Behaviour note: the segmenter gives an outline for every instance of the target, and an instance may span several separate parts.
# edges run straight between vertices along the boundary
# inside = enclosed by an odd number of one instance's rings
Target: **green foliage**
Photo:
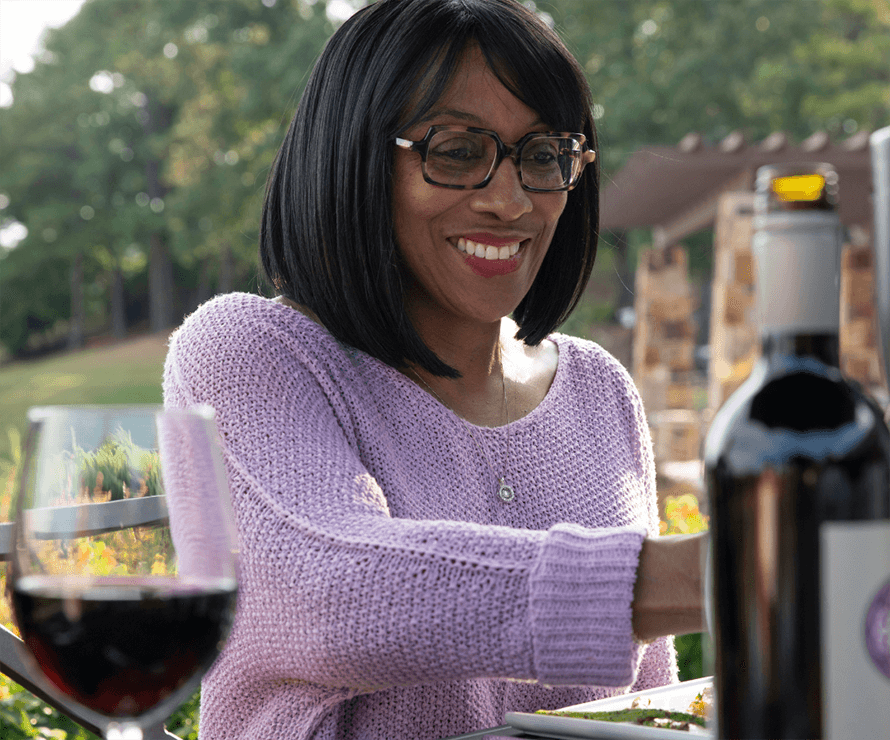
[[[68,262],[63,258],[49,256],[37,265],[33,264],[31,237],[5,256],[0,255],[0,342],[13,356],[27,349],[31,336],[43,334],[68,318]]]
[[[687,132],[698,131],[709,143],[718,141],[734,130],[741,130],[753,141],[779,129],[801,139],[824,127],[837,134],[890,124],[890,11],[886,0],[734,0],[730,2],[711,0],[601,0],[594,3],[586,0],[538,0],[537,7],[552,14],[556,26],[587,72],[596,105],[605,174],[618,168],[629,153],[647,144],[676,144]]]
[[[709,636],[705,633],[697,633],[678,636],[674,638],[675,648],[677,652],[678,670],[680,680],[685,681],[703,677],[705,675],[703,643],[710,640]]]
[[[160,491],[160,474],[158,454],[139,448],[128,433],[119,430],[94,451],[90,452],[78,448],[75,453],[75,469],[81,471],[81,485],[88,493],[97,490],[110,493],[110,500],[114,501],[132,497],[158,495]]]
[[[118,326],[136,320],[139,303],[147,304],[153,329],[168,327],[215,291],[255,287],[255,247],[263,182],[283,133],[282,126],[322,44],[333,28],[324,16],[324,3],[279,2],[270,7],[253,0],[199,0],[187,3],[158,3],[145,0],[89,0],[73,20],[47,37],[46,52],[31,73],[17,76],[12,85],[14,105],[0,111],[0,192],[10,199],[0,223],[16,220],[28,227],[27,239],[0,258],[0,297],[3,320],[0,341],[14,355],[51,335],[54,328],[102,328],[114,317]],[[120,296],[120,279],[144,274],[143,295]],[[68,272],[75,254],[83,259],[83,275]],[[74,312],[82,293],[84,315]]]
[[[184,740],[198,740],[198,729],[200,698],[200,689],[194,693],[192,697],[181,706],[165,723],[168,730]]]
[[[802,136],[824,128],[834,135],[845,136],[862,129],[871,130],[890,124],[890,4],[885,0],[825,0],[817,6],[811,6],[817,26],[805,37],[797,37],[779,54],[776,50],[762,58],[748,87],[741,96],[742,112],[748,116],[768,121],[771,126]]]
[[[5,740],[24,740],[36,738],[43,740],[101,740],[97,736],[76,724],[66,716],[38,699],[22,687],[0,675],[0,736]],[[199,689],[168,718],[165,725],[170,732],[184,740],[198,740],[198,725],[200,694]]]
[[[4,740],[25,740],[35,738],[43,740],[101,740],[93,734],[82,728],[62,714],[35,697],[20,686],[0,675],[0,733]]]

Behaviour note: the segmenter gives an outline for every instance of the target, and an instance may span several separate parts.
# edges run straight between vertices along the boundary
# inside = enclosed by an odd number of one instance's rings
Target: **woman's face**
[[[521,189],[518,171],[511,158],[505,158],[486,187],[476,190],[454,190],[429,184],[423,179],[420,154],[396,147],[394,156],[393,217],[397,245],[412,279],[406,298],[406,308],[415,322],[424,320],[425,312],[446,313],[461,321],[494,322],[512,313],[529,290],[548,249],[558,221],[567,201],[566,192],[534,193]],[[402,134],[404,139],[421,140],[431,125],[469,126],[493,130],[510,146],[528,132],[552,130],[548,123],[509,92],[488,67],[479,49],[466,51],[450,86],[422,121]]]

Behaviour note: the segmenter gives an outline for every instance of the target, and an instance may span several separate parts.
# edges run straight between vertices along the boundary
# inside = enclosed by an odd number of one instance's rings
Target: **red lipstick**
[[[482,277],[487,278],[504,275],[515,271],[518,267],[521,256],[521,252],[508,259],[504,260],[489,260],[475,256],[463,255],[467,264],[474,273]]]

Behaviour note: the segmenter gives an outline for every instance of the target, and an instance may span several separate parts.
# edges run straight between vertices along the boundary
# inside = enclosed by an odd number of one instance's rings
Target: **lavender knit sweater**
[[[201,737],[205,740],[430,740],[502,724],[505,711],[554,708],[676,681],[676,658],[669,638],[640,647],[632,638],[630,604],[642,538],[657,531],[653,459],[643,410],[632,381],[620,364],[596,344],[557,334],[559,365],[548,395],[532,413],[502,428],[472,428],[499,472],[504,469],[517,497],[507,504],[496,496],[496,481],[461,420],[395,369],[337,342],[328,332],[292,308],[244,293],[215,298],[196,311],[172,337],[164,377],[165,404],[176,408],[205,402],[216,408],[241,540],[239,608],[230,641],[202,687]]]

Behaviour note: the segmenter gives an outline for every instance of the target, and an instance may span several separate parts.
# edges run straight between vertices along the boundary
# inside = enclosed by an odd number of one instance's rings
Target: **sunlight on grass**
[[[159,334],[135,338],[118,344],[57,355],[45,359],[10,363],[0,368],[0,460],[8,458],[11,451],[7,430],[13,428],[26,435],[26,410],[35,405],[80,404],[159,403],[162,399],[161,387],[163,364],[166,353],[167,334]]]

